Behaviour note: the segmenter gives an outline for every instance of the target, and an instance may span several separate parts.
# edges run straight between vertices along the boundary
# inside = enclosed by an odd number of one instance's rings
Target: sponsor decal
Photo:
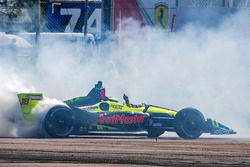
[[[25,98],[23,98],[21,104],[22,105],[27,105],[29,102],[29,97]]]
[[[90,111],[98,109],[98,106],[88,106],[84,107],[80,107],[80,109]]]
[[[33,100],[42,100],[42,96],[40,95],[30,95],[29,98],[31,98]]]
[[[88,105],[87,110],[94,110],[98,109],[98,106],[89,106]]]
[[[103,114],[101,114],[97,120],[96,119],[95,123],[100,124],[107,124],[111,125],[120,124],[126,124],[126,125],[139,123],[143,123],[145,120],[145,116],[133,115],[135,116],[126,116],[123,114],[118,114],[111,116],[107,116],[107,117]]]
[[[24,105],[28,105],[31,99],[32,100],[42,100],[43,97],[40,95],[28,95],[27,97],[23,98],[22,99],[21,104]]]
[[[124,105],[111,104],[111,106],[112,108],[122,110],[123,106]]]

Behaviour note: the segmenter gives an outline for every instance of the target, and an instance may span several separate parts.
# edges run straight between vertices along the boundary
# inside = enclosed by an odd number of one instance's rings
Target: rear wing
[[[21,106],[22,112],[25,120],[30,120],[31,118],[30,119],[31,113],[33,108],[35,108],[39,101],[43,99],[43,97],[42,93],[20,93],[18,94],[17,94],[19,101],[19,102]]]

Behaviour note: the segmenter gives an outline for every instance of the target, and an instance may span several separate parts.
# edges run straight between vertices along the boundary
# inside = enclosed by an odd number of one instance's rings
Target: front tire
[[[183,138],[184,139],[195,139],[199,138],[203,131],[205,124],[205,120],[203,115],[199,110],[192,108],[186,108],[181,110],[176,114],[175,119],[175,130],[179,137]]]
[[[72,132],[74,128],[74,125],[75,119],[73,111],[69,108],[65,106],[56,106],[51,109],[48,112],[45,117],[44,122],[43,120],[44,130],[52,137],[68,137]]]

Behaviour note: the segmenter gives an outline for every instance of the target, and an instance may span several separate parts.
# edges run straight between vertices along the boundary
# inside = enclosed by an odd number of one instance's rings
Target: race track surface
[[[250,166],[250,141],[247,139],[209,138],[205,138],[197,140],[182,140],[178,138],[170,137],[162,137],[157,140],[144,137],[92,137],[79,137],[63,139],[31,139],[9,138],[0,138],[0,166],[14,167],[27,166],[49,166],[53,167],[66,166],[94,166],[99,167],[112,166],[132,166],[136,167],[145,166],[226,166]]]

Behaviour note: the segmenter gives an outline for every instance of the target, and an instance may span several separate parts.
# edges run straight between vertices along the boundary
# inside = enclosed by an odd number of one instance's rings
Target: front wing
[[[228,127],[222,124],[217,121],[210,118],[207,118],[206,123],[205,132],[208,133],[212,134],[213,135],[231,134],[236,134],[236,132]]]

